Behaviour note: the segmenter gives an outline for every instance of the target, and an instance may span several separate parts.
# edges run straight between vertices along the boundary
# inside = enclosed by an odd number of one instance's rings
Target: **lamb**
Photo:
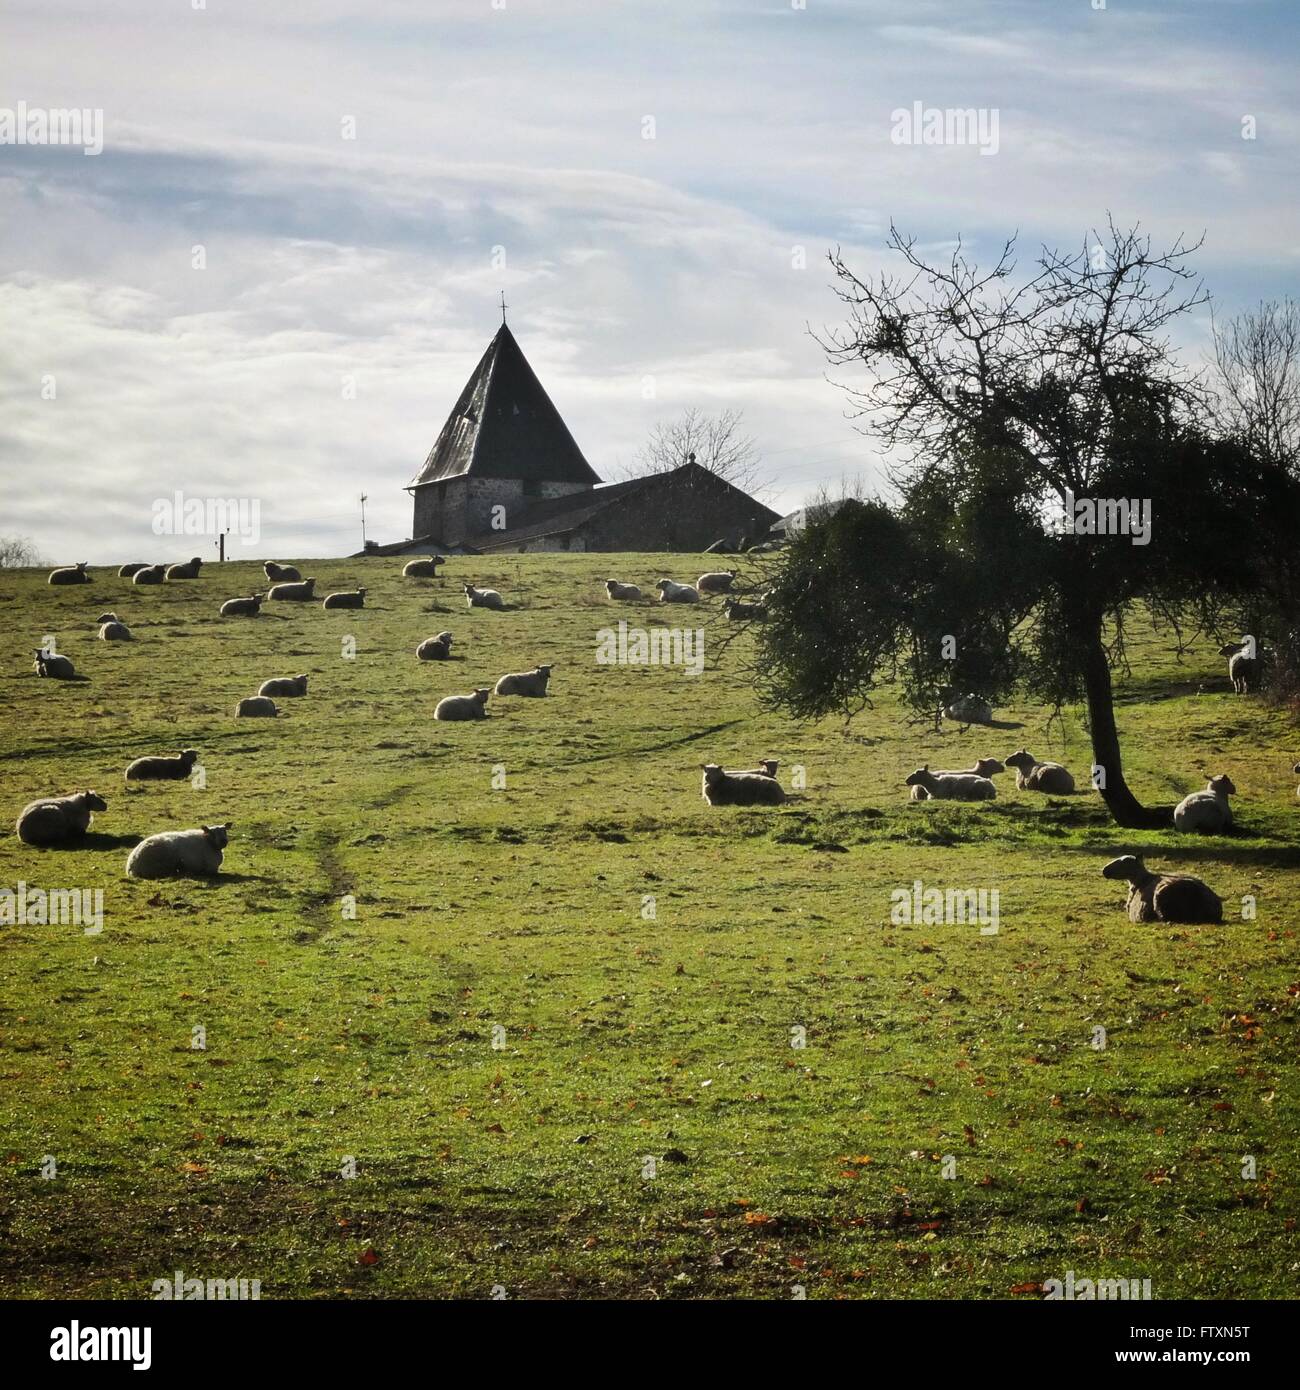
[[[133,640],[133,636],[129,628],[119,619],[115,613],[104,613],[97,620],[99,625],[98,638],[102,640],[113,641]]]
[[[1206,790],[1190,794],[1180,801],[1174,812],[1174,825],[1179,831],[1213,833],[1225,830],[1233,824],[1233,818],[1227,797],[1238,790],[1226,774],[1210,778]]]
[[[605,583],[608,598],[613,601],[636,601],[642,599],[642,593],[639,587],[633,584],[624,583],[608,578]]]
[[[272,583],[289,581],[294,582],[302,581],[300,572],[296,567],[289,565],[282,565],[270,560],[263,563],[263,569],[267,579]]]
[[[137,585],[155,585],[162,584],[165,577],[166,567],[162,565],[147,565],[137,570],[132,577],[132,584]]]
[[[994,717],[991,703],[972,692],[952,699],[950,690],[944,692],[946,701],[943,711],[943,718],[966,725],[975,724],[989,724]]]
[[[935,776],[974,776],[988,779],[1004,771],[1005,767],[1000,761],[990,758],[980,758],[972,768],[937,772]],[[917,783],[912,786],[911,799],[918,801],[930,799],[930,794],[924,785]]]
[[[512,695],[534,697],[544,697],[547,693],[547,687],[553,665],[538,665],[530,672],[506,674],[497,681],[494,693],[499,696]]]
[[[779,804],[785,800],[785,792],[773,776],[757,772],[726,772],[718,764],[708,764],[703,768],[702,797],[711,806],[771,804]]]
[[[134,848],[127,860],[126,872],[131,878],[156,879],[177,875],[218,875],[233,822],[188,830],[163,832],[149,836]]]
[[[730,569],[730,571],[707,572],[699,576],[694,587],[702,594],[717,594],[729,592],[738,572]]]
[[[446,563],[446,558],[438,555],[431,555],[425,558],[413,559],[404,566],[402,573],[404,577],[437,578],[437,567]]]
[[[355,609],[364,608],[366,588],[359,588],[354,591],[341,591],[332,593],[326,596],[322,605],[324,610],[345,609]]]
[[[296,582],[283,582],[274,584],[270,589],[267,595],[268,601],[311,601],[314,597],[314,591],[315,577]]]
[[[73,679],[76,674],[74,664],[68,657],[45,650],[35,650],[34,668],[38,677],[65,680]]]
[[[657,582],[655,587],[660,591],[660,602],[665,603],[695,603],[700,601],[700,594],[694,587],[687,585],[682,585],[666,578],[661,578]]]
[[[927,793],[927,799],[948,799],[964,801],[977,801],[992,800],[996,798],[996,787],[988,777],[972,773],[932,773],[926,764],[908,776],[905,783],[910,787],[922,787]]]
[[[236,717],[275,717],[279,714],[273,699],[263,695],[257,695],[240,699],[236,709]]]
[[[308,675],[304,673],[290,678],[272,678],[263,682],[257,692],[258,696],[301,697],[307,694]]]
[[[1004,760],[1006,767],[1016,769],[1017,789],[1038,791],[1050,795],[1068,795],[1075,791],[1075,782],[1071,773],[1062,765],[1051,762],[1040,762],[1022,748]]]
[[[58,568],[52,571],[48,577],[48,585],[59,586],[92,582],[87,572],[88,562],[79,562],[75,566]]]
[[[139,571],[147,567],[143,562],[133,562],[122,565],[117,572],[119,577],[131,578]]]
[[[426,639],[417,647],[416,652],[417,658],[422,661],[435,660],[448,660],[453,639],[451,632],[444,631],[434,637]]]
[[[199,751],[191,748],[183,750],[175,756],[158,755],[141,757],[129,764],[125,771],[124,778],[127,782],[149,780],[167,780],[180,781],[188,778],[200,755]]]
[[[1229,674],[1235,694],[1248,694],[1257,689],[1260,666],[1259,657],[1247,655],[1253,644],[1243,643],[1227,643],[1218,650],[1218,656],[1229,658]]]
[[[202,558],[195,556],[188,561],[169,565],[166,569],[165,576],[168,581],[194,579],[198,578],[200,569],[203,563]]]
[[[265,596],[262,592],[256,592],[247,597],[236,598],[225,601],[220,608],[220,616],[259,616],[260,608]]]
[[[434,719],[442,721],[460,721],[486,718],[486,703],[490,693],[489,688],[480,688],[468,695],[452,696],[444,697],[435,708]]]
[[[765,603],[744,602],[728,596],[724,601],[723,608],[727,620],[733,622],[751,620],[760,621],[766,619],[768,610]]]
[[[464,591],[469,608],[480,607],[499,610],[504,609],[505,605],[500,592],[490,589],[478,589],[469,584],[464,584]]]
[[[25,844],[38,847],[53,846],[80,838],[86,834],[93,820],[93,812],[107,810],[107,802],[91,789],[65,796],[44,798],[29,803],[19,815],[16,825],[17,837]]]
[[[1135,923],[1156,921],[1178,923],[1217,923],[1222,921],[1222,900],[1200,878],[1179,874],[1156,874],[1146,869],[1139,856],[1125,855],[1108,862],[1101,871],[1103,877],[1113,880],[1126,880],[1130,886],[1127,907],[1129,919]]]

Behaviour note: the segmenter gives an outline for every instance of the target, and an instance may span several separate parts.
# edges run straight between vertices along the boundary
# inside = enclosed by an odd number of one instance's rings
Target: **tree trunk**
[[[1102,772],[1097,789],[1116,823],[1128,828],[1150,828],[1171,823],[1170,812],[1145,808],[1129,789],[1123,775],[1119,738],[1115,718],[1111,676],[1099,625],[1086,641],[1083,670],[1094,766]]]

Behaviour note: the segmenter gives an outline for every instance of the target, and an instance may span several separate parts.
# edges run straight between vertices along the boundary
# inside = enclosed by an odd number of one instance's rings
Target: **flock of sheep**
[[[1001,760],[985,757],[966,769],[933,771],[925,764],[905,778],[912,800],[992,801],[998,794],[992,777],[1014,768],[1018,789],[1053,796],[1073,795],[1076,780],[1064,765],[1039,760],[1023,748]],[[1129,883],[1128,913],[1133,922],[1221,922],[1223,901],[1202,881],[1190,875],[1150,873],[1136,855],[1117,858],[1103,867],[1103,877]],[[125,866],[128,876],[142,878],[219,873],[230,823],[151,835],[133,849]],[[72,842],[88,833],[94,813],[108,809],[104,798],[89,790],[65,796],[42,798],[26,806],[17,820],[17,834],[23,843],[41,848]],[[726,770],[714,763],[703,767],[702,796],[710,806],[777,805],[786,799],[775,760],[763,760],[754,769]],[[553,666],[548,664],[501,676],[494,686],[442,698],[434,709],[436,721],[484,720],[489,695],[545,698]],[[662,577],[655,585],[661,603],[699,603],[704,596],[724,596],[724,609],[730,621],[759,620],[766,616],[765,595],[750,603],[730,596],[737,571],[705,572],[691,586]],[[1183,832],[1223,833],[1234,823],[1228,797],[1237,790],[1227,774],[1211,778],[1206,789],[1184,797],[1174,811],[1175,828]],[[269,560],[263,566],[270,588],[221,603],[222,617],[257,617],[263,602],[312,602],[316,580]],[[264,680],[255,695],[239,700],[238,717],[276,717],[276,699],[306,697],[307,674]],[[188,780],[200,754],[188,748],[176,755],[137,758],[124,772],[126,782]],[[169,565],[124,564],[117,573],[137,586],[198,578],[203,561],[196,556],[187,562]],[[1257,684],[1259,661],[1243,644],[1227,644],[1218,653],[1227,658],[1234,692],[1248,694]],[[974,693],[958,696],[945,692],[944,717],[966,725],[992,723],[992,705]],[[37,649],[34,662],[38,677],[75,679],[75,665],[66,655]],[[420,661],[449,660],[454,636],[446,631],[421,641],[414,654]],[[97,618],[98,638],[107,641],[133,640],[129,627],[112,611]],[[498,610],[508,607],[498,591],[463,584],[467,606]],[[366,588],[328,594],[321,600],[324,610],[364,608]],[[433,555],[408,562],[401,571],[406,578],[434,578],[446,558]],[[637,602],[644,597],[638,585],[608,578],[604,585],[610,602]],[[91,582],[86,562],[52,571],[48,583],[58,586]]]

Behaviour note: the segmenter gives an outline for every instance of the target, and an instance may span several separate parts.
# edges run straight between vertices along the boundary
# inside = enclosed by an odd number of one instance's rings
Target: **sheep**
[[[147,565],[137,570],[132,577],[132,584],[137,585],[155,585],[164,583],[166,567],[162,565]]]
[[[124,781],[163,780],[181,781],[188,778],[200,755],[198,750],[190,748],[183,750],[174,756],[159,755],[139,757],[128,765],[124,774]]]
[[[88,562],[78,562],[75,566],[58,568],[52,571],[48,577],[48,585],[59,586],[92,582],[87,572]]]
[[[311,601],[314,597],[314,585],[316,581],[314,576],[301,581],[276,583],[270,589],[267,595],[268,601]]]
[[[478,589],[468,583],[463,586],[468,607],[479,607],[499,610],[504,609],[505,605],[500,593],[491,589]]]
[[[188,561],[169,565],[166,569],[165,576],[168,581],[179,580],[197,579],[203,562],[202,557],[195,556]]]
[[[256,592],[247,597],[236,598],[225,601],[220,608],[220,616],[259,616],[260,608],[265,596],[262,592]]]
[[[424,661],[449,659],[453,638],[450,632],[445,631],[425,640],[416,648],[417,659]]]
[[[322,606],[324,610],[345,609],[355,609],[364,608],[366,588],[359,588],[354,591],[342,591],[329,594],[324,598]]]
[[[655,587],[660,591],[660,602],[665,603],[695,603],[700,601],[700,593],[692,586],[679,584],[667,578],[661,578],[657,582]]]
[[[273,699],[263,695],[257,695],[240,699],[236,709],[236,717],[275,717],[279,714]]]
[[[118,570],[118,577],[132,578],[139,571],[147,567],[143,562],[133,562],[124,564]]]
[[[20,814],[16,823],[16,832],[19,840],[30,846],[43,847],[56,845],[80,838],[86,834],[93,820],[93,812],[107,810],[107,802],[91,789],[65,796],[44,798],[29,803]]]
[[[1038,791],[1050,795],[1068,795],[1075,791],[1075,782],[1071,773],[1062,765],[1051,762],[1040,762],[1022,748],[1004,759],[1006,767],[1016,769],[1017,789]]]
[[[148,837],[134,848],[127,860],[126,873],[130,878],[157,879],[179,874],[211,876],[220,873],[224,850],[228,844],[231,823],[187,830],[162,832]]]
[[[1300,774],[1300,761],[1293,766],[1293,774]],[[1298,787],[1296,792],[1297,798],[1300,798],[1300,787]]]
[[[771,804],[779,804],[785,800],[785,792],[773,776],[756,772],[726,772],[718,764],[708,764],[703,768],[702,797],[711,806]]]
[[[761,621],[767,617],[768,610],[765,602],[744,602],[728,596],[723,603],[723,609],[727,620],[733,622],[751,620]]]
[[[1229,674],[1235,694],[1248,694],[1257,688],[1260,664],[1258,656],[1247,656],[1251,643],[1227,643],[1218,650],[1218,655],[1229,659]]]
[[[966,769],[939,771],[935,776],[974,776],[989,779],[1005,770],[1003,763],[993,758],[980,758],[973,767]],[[917,801],[930,799],[930,794],[924,785],[912,784],[911,799]]]
[[[438,555],[431,555],[427,557],[410,560],[403,568],[402,573],[403,577],[413,578],[417,577],[426,578],[437,578],[437,567],[446,563],[446,558]]]
[[[943,718],[966,725],[975,724],[989,724],[993,717],[993,709],[989,702],[973,692],[952,699],[950,692],[945,691],[946,702],[943,709]]]
[[[486,703],[491,692],[488,688],[478,688],[469,695],[449,696],[439,701],[434,713],[435,720],[446,721],[454,721],[480,719],[486,719]]]
[[[263,682],[257,692],[258,696],[301,697],[307,694],[308,675],[304,673],[290,678],[272,678]]]
[[[611,601],[639,601],[642,597],[642,593],[639,587],[633,584],[624,583],[611,579],[606,579],[605,584],[607,596]]]
[[[263,563],[263,569],[267,579],[270,583],[283,582],[301,582],[301,573],[296,567],[289,565],[282,565],[269,560]]]
[[[906,785],[910,787],[923,787],[928,794],[927,799],[948,799],[964,801],[982,801],[995,799],[997,794],[995,785],[987,776],[971,773],[931,772],[927,763],[906,778]]]
[[[1174,825],[1179,831],[1213,833],[1225,830],[1233,824],[1233,817],[1227,798],[1237,790],[1229,777],[1225,774],[1210,779],[1206,790],[1190,794],[1181,800],[1174,811]]]
[[[1128,881],[1130,888],[1127,905],[1129,919],[1135,923],[1158,921],[1178,923],[1217,923],[1222,921],[1222,900],[1200,878],[1179,874],[1156,874],[1146,869],[1140,856],[1124,855],[1108,862],[1100,872],[1105,879]]]
[[[495,694],[499,696],[513,695],[532,697],[544,697],[547,693],[547,688],[553,665],[538,665],[531,672],[506,674],[500,678],[495,687]]]
[[[116,614],[109,612],[101,615],[97,620],[99,627],[97,636],[100,640],[115,641],[133,640],[133,636],[129,628],[120,620]]]
[[[736,570],[708,572],[699,576],[694,586],[700,594],[721,594],[729,591],[736,577]]]
[[[34,668],[39,678],[50,678],[62,680],[72,680],[76,674],[74,665],[70,658],[45,650],[35,650]]]

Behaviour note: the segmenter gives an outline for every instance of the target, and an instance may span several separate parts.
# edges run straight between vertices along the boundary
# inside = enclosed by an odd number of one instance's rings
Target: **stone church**
[[[690,459],[672,471],[603,486],[529,364],[504,320],[459,396],[419,474],[408,488],[414,500],[412,540],[389,546],[368,545],[366,554],[399,554],[432,550],[481,552],[666,550],[699,551],[719,539],[734,547],[742,538],[762,539],[778,515]]]

